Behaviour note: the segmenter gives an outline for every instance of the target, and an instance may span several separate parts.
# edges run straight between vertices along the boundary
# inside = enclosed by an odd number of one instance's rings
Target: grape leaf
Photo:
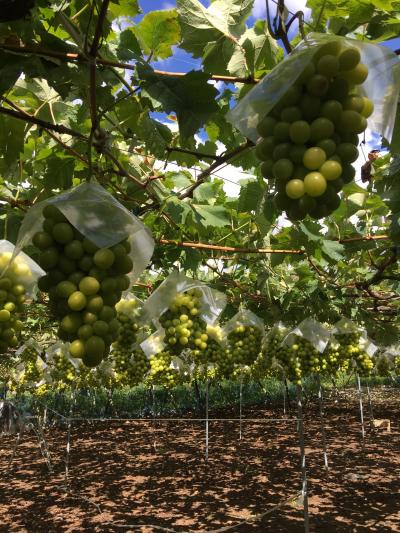
[[[195,213],[195,217],[196,221],[206,228],[209,227],[222,227],[230,225],[230,221],[228,217],[226,209],[221,205],[217,205],[213,206],[209,205],[191,204],[191,207]]]
[[[127,28],[119,34],[119,42],[117,50],[117,57],[123,61],[128,61],[132,59],[139,59],[142,53],[138,40],[136,36],[131,28]]]
[[[138,2],[138,0],[112,0],[109,5],[108,9],[111,14],[114,18],[123,17],[133,17],[137,15],[137,14],[141,12]]]
[[[155,102],[159,102],[167,113],[175,112],[177,116],[181,139],[184,140],[191,136],[219,109],[215,99],[218,93],[214,86],[208,83],[208,74],[198,71],[191,71],[184,76],[179,78],[162,76],[155,73],[151,68],[146,65],[140,64],[137,68],[140,77],[143,81],[142,86],[148,94]]]
[[[246,30],[245,21],[250,14],[253,6],[253,0],[214,0],[208,8],[204,7],[198,0],[177,0],[178,11],[182,34],[182,42],[180,46],[197,58],[203,58],[204,68],[210,72],[226,73],[243,72],[245,52],[239,41],[241,36]],[[232,60],[235,53],[243,56],[240,62],[237,56]],[[233,64],[228,66],[231,59]]]
[[[240,183],[241,187],[239,195],[238,210],[240,212],[248,212],[255,211],[260,202],[263,198],[264,190],[261,186],[257,180],[249,180],[245,183],[243,179]]]
[[[176,10],[165,10],[161,11],[153,11],[146,14],[140,22],[133,29],[139,42],[145,54],[150,54],[152,59],[164,59],[169,57],[173,54],[172,46],[177,44],[180,39],[180,29],[177,12]]]

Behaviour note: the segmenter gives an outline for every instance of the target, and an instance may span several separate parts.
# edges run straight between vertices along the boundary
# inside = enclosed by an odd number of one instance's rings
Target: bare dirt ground
[[[154,428],[152,422],[123,421],[73,422],[72,429],[70,468],[70,493],[63,490],[66,428],[47,428],[46,434],[54,470],[52,475],[48,471],[32,433],[23,436],[11,472],[5,469],[14,438],[4,436],[0,441],[0,531],[24,533],[140,531],[146,533],[159,531],[208,532],[232,525],[232,532],[304,532],[302,507],[294,500],[260,519],[240,524],[244,520],[266,512],[281,501],[297,494],[301,488],[298,439],[295,420],[283,422],[244,422],[241,442],[238,422],[210,422],[209,461],[204,460],[205,427],[202,422],[158,422]],[[362,449],[357,397],[353,395],[326,404],[326,424],[330,471],[324,473],[320,425],[317,405],[307,405],[305,417],[307,464],[309,483],[310,531],[327,533],[374,532],[400,532],[400,431],[398,418],[400,395],[377,389],[373,401],[375,418],[391,420],[391,433],[381,429],[373,432],[368,429],[364,453]],[[282,416],[282,411],[263,408],[245,408],[243,416],[267,419]],[[216,415],[237,416],[237,408]]]

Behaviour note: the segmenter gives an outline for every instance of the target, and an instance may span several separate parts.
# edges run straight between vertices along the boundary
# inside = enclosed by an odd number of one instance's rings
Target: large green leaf
[[[167,126],[149,117],[148,113],[145,111],[139,115],[135,130],[138,136],[145,141],[146,146],[150,152],[159,157],[164,157],[166,149],[170,142],[172,137],[171,132]]]
[[[196,221],[206,228],[213,227],[217,228],[220,227],[229,226],[231,223],[226,210],[223,206],[219,205],[212,206],[210,205],[190,204],[195,214]]]
[[[142,52],[137,38],[134,33],[132,28],[128,28],[121,32],[119,36],[119,42],[117,50],[117,54],[119,59],[126,61],[140,57]]]
[[[180,28],[178,20],[178,16],[176,10],[165,10],[161,11],[154,11],[146,14],[138,25],[133,28],[136,35],[145,54],[150,54],[152,59],[164,59],[172,55],[172,46],[177,44],[180,39]]]
[[[239,212],[248,212],[255,211],[257,207],[262,200],[263,199],[264,189],[257,180],[250,180],[245,183],[241,182],[241,187],[239,196],[238,209]]]
[[[169,77],[156,74],[151,68],[146,65],[137,65],[139,77],[143,80],[142,85],[147,94],[152,98],[153,102],[159,103],[166,112],[175,112],[177,116],[181,138],[183,141],[194,134],[219,108],[215,100],[218,93],[216,89],[208,83],[208,74],[198,71],[191,71],[181,78]]]
[[[253,72],[264,70],[270,70],[276,64],[279,48],[275,40],[269,34],[265,21],[260,20],[255,23],[254,27],[247,29],[245,33],[242,36],[240,42],[245,52],[247,64],[250,71]],[[230,64],[233,63],[231,59]]]
[[[203,58],[203,63],[206,70],[217,73],[244,74],[248,71],[245,61],[245,51],[240,42],[240,38],[246,30],[245,21],[250,14],[253,6],[253,0],[214,0],[208,8],[204,7],[198,0],[177,0],[180,22],[182,30],[182,40],[181,47],[197,58]],[[232,61],[231,67],[228,65]]]
[[[117,18],[120,17],[133,17],[137,15],[141,11],[139,5],[138,0],[112,0],[109,5],[108,9],[112,16]]]

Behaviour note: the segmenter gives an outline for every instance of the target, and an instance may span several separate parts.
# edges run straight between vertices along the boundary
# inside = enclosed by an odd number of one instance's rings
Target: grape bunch
[[[175,354],[179,354],[185,349],[196,349],[204,351],[207,347],[208,336],[206,332],[206,322],[199,316],[200,312],[202,293],[199,289],[192,289],[182,293],[178,293],[174,298],[169,306],[168,310],[160,317],[160,322],[165,331],[165,341],[168,345],[168,349]]]
[[[196,365],[204,365],[217,364],[223,356],[225,351],[222,345],[223,337],[222,328],[219,326],[215,326],[207,325],[205,333],[198,330],[195,340],[196,347],[190,351],[191,353],[193,361]],[[204,349],[204,342],[207,346]]]
[[[273,375],[276,373],[275,362],[279,360],[279,355],[278,353],[281,349],[281,345],[284,338],[287,333],[287,328],[282,326],[283,327],[276,327],[266,336],[260,353],[252,366],[252,374],[255,379],[262,379]]]
[[[217,376],[225,379],[229,379],[233,376],[235,368],[235,363],[236,363],[233,352],[228,348],[223,349],[217,362]]]
[[[144,378],[150,369],[150,363],[143,351],[140,349],[131,350],[133,349],[123,348],[118,342],[112,346],[111,359],[114,365],[114,370],[116,374],[116,380],[120,385],[127,386],[137,385],[142,382]]]
[[[58,389],[64,389],[70,386],[77,381],[77,371],[72,363],[65,355],[62,350],[57,350],[52,357],[50,364],[50,376],[54,385],[55,383]]]
[[[218,364],[220,360],[224,355],[224,349],[218,342],[213,339],[209,339],[207,342],[207,346],[204,350],[196,348],[191,351],[192,356],[194,364],[207,365],[213,365]]]
[[[228,335],[228,342],[229,350],[235,363],[238,365],[252,365],[257,358],[261,350],[262,333],[258,327],[247,325],[237,325]]]
[[[279,350],[276,354],[276,358],[284,369],[287,378],[297,384],[301,384],[301,378],[313,374],[317,374],[324,370],[326,365],[320,353],[305,337],[295,336],[294,342],[289,346],[281,346]]]
[[[36,386],[43,378],[43,367],[44,369],[43,361],[40,356],[37,349],[31,345],[26,345],[21,353],[19,357],[20,361],[17,365],[17,371],[14,377],[15,387],[16,389],[21,391],[28,388]],[[19,371],[23,370],[20,374]]]
[[[151,384],[162,385],[166,387],[171,388],[178,384],[180,380],[180,375],[179,371],[171,366],[172,362],[172,354],[168,351],[162,351],[153,356],[149,361],[150,367],[149,373],[147,377],[147,382]]]
[[[23,327],[23,323],[20,319],[20,315],[24,308],[27,288],[32,284],[32,273],[29,266],[22,257],[16,256],[10,264],[12,257],[12,252],[1,252],[0,258],[0,354],[6,353],[9,347],[16,348],[19,343],[19,334]]]
[[[352,46],[342,46],[336,41],[321,47],[295,83],[269,113],[258,123],[257,130],[260,137],[255,150],[258,158],[262,161],[260,169],[263,176],[274,183],[276,207],[285,212],[290,220],[302,220],[308,215],[315,219],[326,217],[340,206],[340,198],[338,194],[345,184],[353,180],[355,173],[352,163],[358,158],[358,137],[367,127],[367,118],[373,113],[373,103],[358,90],[357,86],[362,85],[368,76],[368,68],[362,63],[359,50]]]
[[[129,255],[130,245],[126,239],[109,248],[99,248],[70,224],[61,211],[53,205],[47,204],[43,210],[44,221],[42,229],[33,236],[33,244],[40,250],[39,264],[47,272],[38,282],[39,289],[48,294],[51,310],[60,322],[58,334],[60,339],[70,342],[70,353],[73,358],[81,358],[86,367],[95,367],[106,357],[112,343],[117,338],[120,326],[114,306],[119,302],[123,291],[129,287],[130,281],[127,275],[132,269],[133,263]]]
[[[121,348],[130,348],[136,343],[138,334],[140,327],[138,320],[140,316],[140,311],[139,302],[135,300],[122,299],[116,304],[115,308],[117,312],[117,319],[120,324],[120,326],[117,338],[114,344]]]
[[[340,364],[342,370],[348,370],[353,365],[361,376],[366,376],[370,375],[374,367],[374,360],[364,351],[360,345],[360,332],[353,332],[351,333],[344,333],[340,334],[336,333],[335,336],[340,345],[338,351]]]

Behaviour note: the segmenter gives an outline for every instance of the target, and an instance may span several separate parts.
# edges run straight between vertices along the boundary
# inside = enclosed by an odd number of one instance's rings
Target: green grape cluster
[[[264,342],[260,353],[252,366],[252,374],[255,379],[261,379],[275,375],[278,371],[275,364],[275,361],[279,361],[279,352],[282,348],[281,347],[282,342],[287,332],[287,328],[281,327],[283,328],[277,328],[267,335]]]
[[[59,389],[64,389],[71,386],[77,379],[77,373],[75,368],[62,351],[60,350],[55,353],[52,358],[50,373],[53,383],[56,383]]]
[[[213,339],[208,338],[207,342],[207,346],[204,350],[197,348],[191,350],[192,357],[194,363],[202,365],[214,364],[212,365],[218,364],[220,360],[224,355],[224,349],[218,342]]]
[[[341,370],[348,370],[351,366],[353,364],[360,375],[365,376],[370,375],[374,367],[374,361],[360,346],[360,333],[358,332],[335,334],[335,337],[339,343],[338,356],[341,367]]]
[[[288,346],[281,346],[276,355],[276,358],[284,369],[287,378],[297,384],[301,384],[301,378],[309,375],[321,373],[326,368],[326,364],[318,350],[306,339],[302,337],[296,336],[292,345]]]
[[[326,369],[325,373],[331,376],[336,376],[339,372],[343,371],[347,371],[349,369],[350,361],[348,350],[338,341],[337,337],[331,339],[328,344],[324,352],[323,356],[326,363]]]
[[[113,361],[116,380],[120,385],[127,386],[132,386],[141,383],[150,369],[150,363],[143,351],[139,349],[134,350],[122,347],[119,343],[115,343],[109,358]]]
[[[224,348],[218,360],[216,368],[217,368],[217,376],[226,379],[228,379],[232,377],[235,369],[235,365],[236,361],[233,352],[228,348]]]
[[[9,348],[16,348],[19,343],[19,338],[23,325],[20,316],[24,309],[27,288],[32,282],[32,273],[29,266],[22,257],[16,256],[10,264],[12,257],[12,252],[2,252],[0,255],[0,271],[1,275],[0,280],[0,354],[5,354]]]
[[[165,331],[165,341],[170,351],[176,354],[180,354],[185,349],[196,349],[204,351],[207,347],[208,336],[206,332],[206,324],[200,316],[200,312],[202,293],[199,289],[192,289],[176,295],[169,306],[169,308],[160,318],[160,322]]]
[[[117,320],[119,321],[120,325],[117,338],[114,344],[122,348],[131,348],[136,342],[138,333],[140,329],[139,321],[140,311],[139,305],[137,300],[129,300],[123,299],[116,304],[115,308],[117,312]]]
[[[40,363],[40,357],[38,352],[35,347],[27,345],[24,349],[20,356],[20,363],[23,367],[23,371],[21,375],[15,377],[14,382],[14,388],[17,390],[22,390],[34,386],[43,379],[43,368]]]
[[[147,382],[151,384],[162,385],[171,388],[177,385],[180,380],[180,375],[178,370],[171,367],[172,359],[173,356],[171,352],[167,351],[162,351],[153,356],[149,361],[150,367],[147,378]]]
[[[253,326],[237,325],[228,335],[228,346],[235,364],[240,365],[252,365],[260,353],[261,349],[262,333],[258,327]]]
[[[264,177],[273,180],[276,192],[275,203],[278,209],[285,211],[290,220],[302,220],[308,215],[315,219],[326,217],[340,206],[339,193],[344,185],[351,182],[356,174],[352,164],[358,157],[358,137],[367,127],[367,118],[373,113],[373,102],[357,91],[357,86],[362,85],[368,76],[368,69],[361,61],[360,53],[356,47],[342,45],[336,41],[321,47],[295,83],[275,106],[270,113],[259,122],[257,129],[260,139],[256,147],[256,155],[261,161],[261,172]]]
[[[39,263],[47,274],[38,281],[39,289],[48,294],[51,310],[60,321],[59,334],[60,339],[70,342],[71,357],[80,358],[87,367],[95,367],[105,358],[109,351],[112,342],[117,338],[120,325],[116,317],[115,305],[120,299],[123,291],[129,287],[130,281],[127,275],[132,269],[133,263],[129,255],[131,245],[125,240],[109,248],[99,248],[72,226],[58,208],[49,204],[44,207],[43,212],[44,220],[42,230],[33,236],[33,244],[40,250]]]

